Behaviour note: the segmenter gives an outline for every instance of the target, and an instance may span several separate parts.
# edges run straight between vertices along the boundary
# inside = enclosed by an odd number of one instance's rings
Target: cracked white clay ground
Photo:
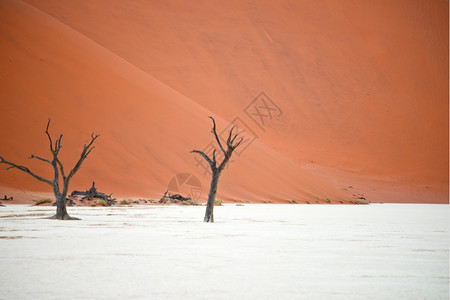
[[[20,205],[0,207],[0,299],[257,299],[448,299],[449,291],[449,205],[403,204],[377,204],[362,206],[338,205],[227,205],[215,208],[215,224],[202,223],[205,207],[161,206],[98,208],[68,207],[69,215],[83,219],[80,221],[63,221],[40,219],[54,213],[54,207],[33,207]]]

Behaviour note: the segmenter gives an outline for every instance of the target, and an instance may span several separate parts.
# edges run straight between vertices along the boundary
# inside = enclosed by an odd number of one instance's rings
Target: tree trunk
[[[57,200],[57,208],[55,218],[61,220],[66,220],[70,219],[70,217],[67,212],[65,201],[66,199],[64,198],[63,200],[62,198]]]
[[[67,220],[81,220],[78,218],[72,217],[67,213],[66,204],[66,199],[67,193],[64,193],[57,196],[56,204],[57,206],[56,213],[54,216],[50,217],[50,219]]]
[[[214,221],[214,217],[213,213],[215,198],[217,190],[218,183],[219,177],[221,172],[217,169],[213,172],[212,176],[210,189],[208,197],[207,206],[204,219],[204,222],[209,222],[213,223]]]

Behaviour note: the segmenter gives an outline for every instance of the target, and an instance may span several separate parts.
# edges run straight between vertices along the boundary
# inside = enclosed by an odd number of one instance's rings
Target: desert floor
[[[54,221],[40,218],[52,215],[54,208],[14,205],[0,208],[0,299],[260,299],[449,299],[449,205],[429,204],[373,204],[362,206],[336,205],[295,205],[255,204],[239,206],[229,204],[215,209],[216,224],[201,223],[205,207],[179,206],[113,207],[107,208],[69,207],[71,216],[81,217],[82,221]]]

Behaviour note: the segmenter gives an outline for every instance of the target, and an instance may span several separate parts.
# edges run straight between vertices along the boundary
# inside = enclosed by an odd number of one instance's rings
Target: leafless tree
[[[217,166],[216,155],[216,150],[213,151],[211,158],[202,151],[196,150],[191,151],[191,153],[196,153],[200,155],[207,161],[210,166],[212,174],[211,184],[210,187],[205,215],[204,222],[214,222],[214,217],[213,213],[215,198],[217,191],[218,182],[221,174],[230,159],[233,152],[241,143],[243,140],[243,138],[236,142],[235,143],[236,139],[240,133],[233,134],[234,126],[230,129],[226,143],[227,149],[224,148],[216,131],[216,125],[215,121],[213,117],[209,116],[213,123],[213,127],[211,131],[213,134],[220,149],[224,155],[222,162]]]
[[[32,154],[28,159],[36,159],[44,162],[50,164],[54,171],[54,175],[53,179],[46,179],[34,173],[28,168],[8,161],[0,156],[0,163],[9,165],[8,169],[17,169],[30,175],[38,180],[49,184],[52,188],[56,201],[57,207],[55,216],[50,217],[50,219],[69,220],[77,219],[68,215],[66,208],[66,198],[69,186],[69,182],[79,169],[86,158],[95,147],[93,144],[99,136],[98,134],[91,134],[91,140],[87,143],[85,143],[79,159],[71,171],[66,175],[63,165],[58,156],[62,146],[61,142],[64,135],[60,134],[59,138],[53,141],[49,132],[50,120],[49,118],[45,132],[48,138],[50,147],[51,159],[46,159]],[[62,189],[61,191],[60,183],[62,183]]]

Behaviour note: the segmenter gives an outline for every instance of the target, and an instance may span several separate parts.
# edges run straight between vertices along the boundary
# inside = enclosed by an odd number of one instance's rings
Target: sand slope
[[[48,167],[40,162],[29,161],[25,158],[30,154],[46,156],[47,141],[44,132],[47,117],[52,117],[51,133],[64,133],[62,154],[67,166],[73,165],[82,145],[92,131],[102,134],[95,149],[73,181],[72,188],[82,189],[90,186],[90,181],[95,180],[99,189],[121,195],[152,197],[161,196],[171,178],[180,171],[197,174],[206,190],[208,178],[196,164],[194,157],[189,151],[197,148],[202,149],[212,140],[209,132],[211,125],[207,116],[215,114],[173,90],[114,54],[45,14],[26,4],[11,1],[1,2],[1,24],[2,78],[2,127],[0,138],[10,142],[1,146],[1,153],[9,160],[26,164],[38,172],[44,172]],[[335,200],[349,200],[348,196],[310,175],[289,159],[277,153],[257,140],[241,156],[237,156],[235,161],[224,174],[220,187],[219,197],[258,201],[262,199],[278,201],[287,199],[308,200],[331,198]],[[14,170],[0,171],[2,185],[28,190],[46,191],[48,187]],[[223,129],[228,123],[217,115],[218,126]]]
[[[188,152],[192,149],[205,146],[210,142],[208,113],[221,118],[221,127],[239,116],[258,138],[226,172],[220,196],[256,199],[280,199],[349,198],[354,192],[338,190],[349,185],[379,201],[448,202],[448,2],[411,1],[321,2],[292,1],[270,2],[208,1],[198,2],[172,1],[163,3],[114,1],[96,2],[27,0],[34,7],[18,2],[2,2],[2,78],[3,121],[15,130],[1,128],[0,136],[12,141],[7,149],[0,152],[16,160],[25,157],[19,150],[31,141],[35,155],[45,147],[45,136],[35,134],[45,126],[45,118],[52,116],[54,128],[66,134],[68,158],[72,158],[92,129],[104,133],[95,154],[79,175],[77,183],[87,185],[92,177],[106,188],[132,195],[159,193],[175,173],[192,172],[199,176],[206,188],[207,180]],[[254,107],[248,105],[263,91],[278,105],[272,121],[266,118],[263,127],[251,113]],[[1,183],[18,188],[25,183],[31,189],[42,188],[18,175],[1,173]],[[305,166],[323,181],[305,172],[299,165]]]

